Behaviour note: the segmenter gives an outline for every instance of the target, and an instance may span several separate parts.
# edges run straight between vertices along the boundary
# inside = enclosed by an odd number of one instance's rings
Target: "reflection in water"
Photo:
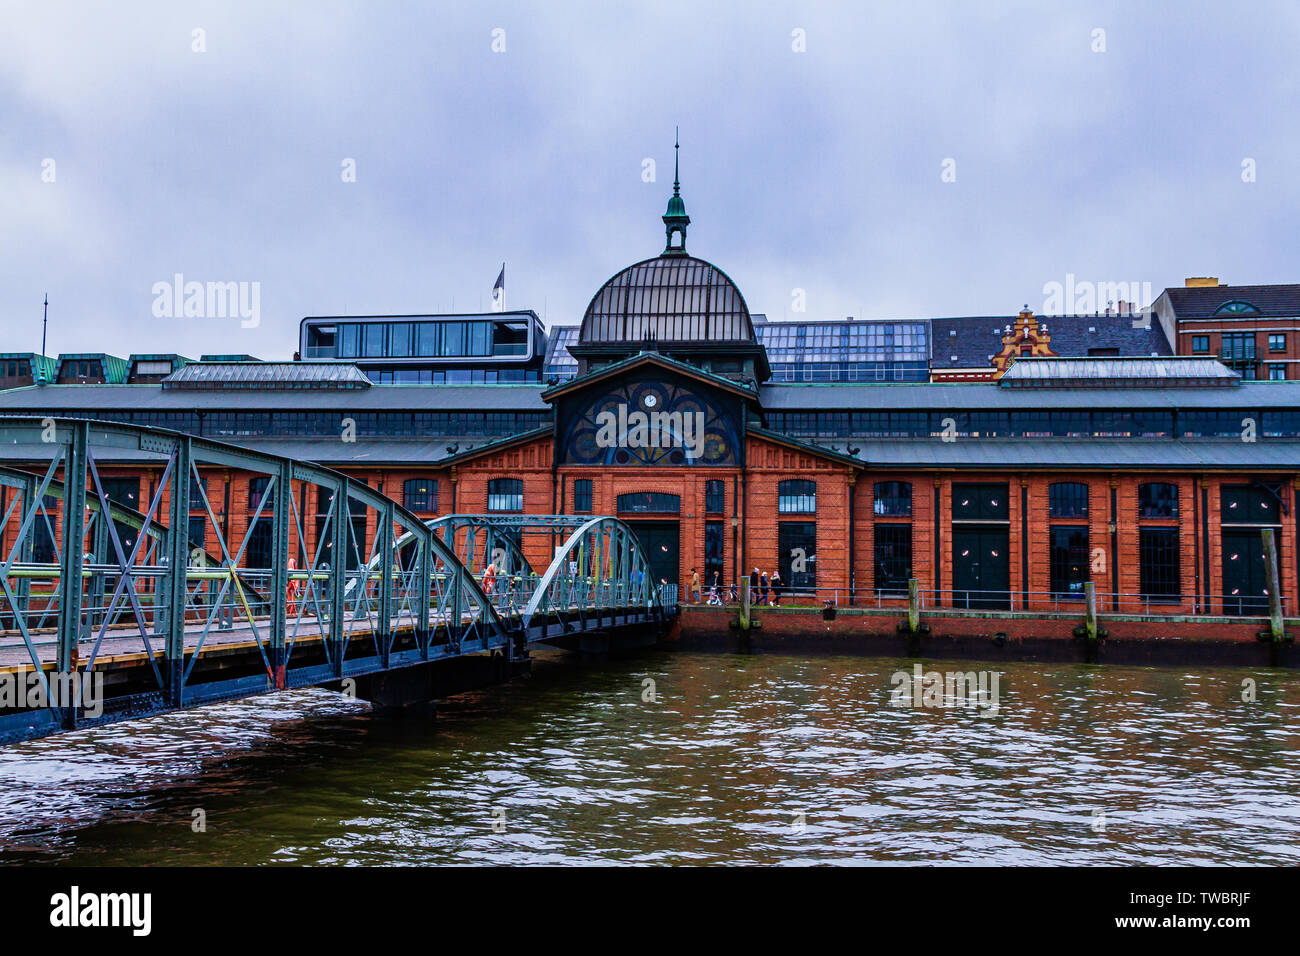
[[[858,862],[991,863],[1300,863],[1300,675],[1281,671],[1144,669],[1020,663],[1001,666],[999,713],[985,718],[976,710],[890,708],[891,675],[913,664],[893,659],[657,653],[628,662],[540,666],[534,679],[446,701],[435,723],[374,718],[366,706],[322,691],[294,692],[0,748],[0,862],[304,864]],[[926,670],[973,670],[984,665],[926,661]],[[1245,678],[1257,682],[1255,703],[1241,701]],[[653,678],[658,703],[643,702],[645,677]],[[206,814],[206,833],[191,830],[196,808]]]

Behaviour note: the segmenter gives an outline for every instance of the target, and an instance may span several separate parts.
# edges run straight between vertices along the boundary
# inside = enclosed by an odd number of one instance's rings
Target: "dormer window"
[[[1215,311],[1214,315],[1225,314],[1259,314],[1260,310],[1254,305],[1243,300],[1232,300],[1223,304]]]

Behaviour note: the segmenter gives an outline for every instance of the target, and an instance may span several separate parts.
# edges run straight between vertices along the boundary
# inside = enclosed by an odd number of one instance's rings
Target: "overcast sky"
[[[0,18],[0,351],[39,349],[42,293],[51,295],[49,352],[247,352],[266,359],[290,356],[303,315],[479,311],[504,259],[509,308],[533,308],[552,324],[576,323],[599,285],[619,268],[663,249],[663,208],[671,190],[673,126],[681,125],[682,192],[692,219],[687,247],[732,275],[754,311],[785,318],[902,317],[1014,313],[1024,302],[1040,309],[1046,282],[1149,282],[1156,291],[1198,274],[1234,283],[1300,282],[1300,3],[935,3],[598,2],[490,3],[2,3]],[[260,325],[244,329],[237,318],[154,317],[155,286],[179,273],[188,281],[260,282]],[[646,158],[657,161],[656,182],[643,182]],[[792,313],[796,288],[804,290],[807,312]]]

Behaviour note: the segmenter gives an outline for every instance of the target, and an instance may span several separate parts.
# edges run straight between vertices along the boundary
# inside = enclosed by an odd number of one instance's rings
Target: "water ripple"
[[[0,748],[0,862],[40,861],[91,864],[711,864],[894,864],[1300,864],[1300,674],[1269,670],[1169,670],[1038,664],[1002,665],[998,712],[890,707],[891,676],[914,662],[862,658],[659,654],[595,667],[540,663],[534,679],[445,701],[436,722],[386,720],[337,695],[305,690]],[[982,665],[928,661],[924,669],[970,671]],[[659,700],[642,702],[645,677],[653,677]],[[1256,681],[1256,701],[1241,701],[1242,680]]]

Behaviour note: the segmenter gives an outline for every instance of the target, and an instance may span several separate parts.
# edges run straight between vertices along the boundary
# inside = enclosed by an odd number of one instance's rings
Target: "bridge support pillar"
[[[601,658],[618,656],[656,645],[660,639],[660,629],[656,622],[647,622],[639,625],[633,624],[615,629],[606,629],[570,634],[547,642],[555,647],[580,654],[583,658]]]
[[[498,684],[527,675],[530,671],[530,659],[510,660],[499,652],[440,660],[356,677],[356,696],[370,702],[375,710],[396,716],[432,717],[441,698]]]

